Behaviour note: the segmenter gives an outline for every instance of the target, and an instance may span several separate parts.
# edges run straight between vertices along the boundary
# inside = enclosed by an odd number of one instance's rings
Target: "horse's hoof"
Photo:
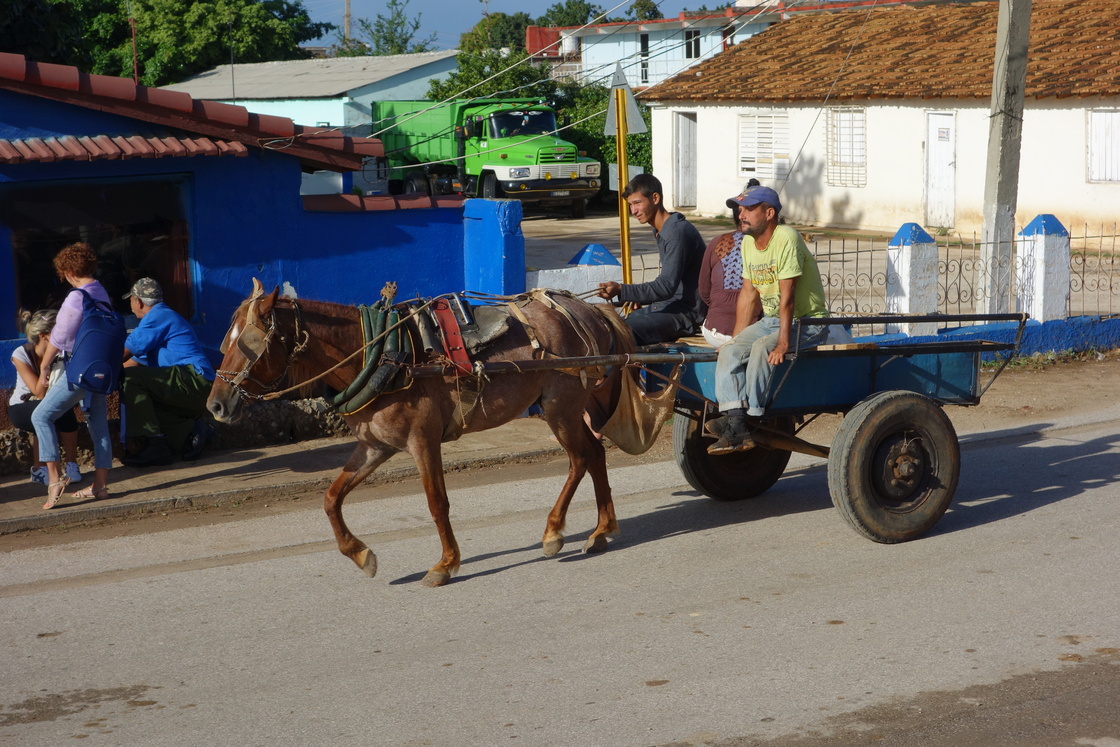
[[[564,545],[564,537],[559,537],[542,542],[542,549],[544,557],[553,557],[558,554]]]
[[[376,555],[366,547],[358,555],[355,562],[364,573],[371,578],[376,576],[378,565]]]
[[[438,587],[447,584],[451,578],[451,574],[441,571],[430,570],[421,581],[421,584],[426,587]]]
[[[606,551],[608,548],[608,540],[606,534],[600,534],[589,537],[583,548],[583,553],[597,553]]]

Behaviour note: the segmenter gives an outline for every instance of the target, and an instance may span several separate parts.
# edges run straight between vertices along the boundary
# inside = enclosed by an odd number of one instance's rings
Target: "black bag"
[[[96,301],[84,289],[76,288],[84,296],[82,320],[78,329],[73,348],[66,362],[66,373],[71,389],[78,387],[97,394],[107,394],[117,389],[125,344],[126,330],[122,319],[109,304]]]

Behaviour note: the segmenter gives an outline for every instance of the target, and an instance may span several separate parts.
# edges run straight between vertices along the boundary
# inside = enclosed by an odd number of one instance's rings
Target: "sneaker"
[[[48,473],[45,467],[39,467],[37,468],[31,468],[30,473],[30,481],[33,483],[47,486],[49,480]]]
[[[74,462],[67,462],[65,465],[65,474],[71,483],[77,483],[82,481],[83,476],[79,469],[78,465]]]

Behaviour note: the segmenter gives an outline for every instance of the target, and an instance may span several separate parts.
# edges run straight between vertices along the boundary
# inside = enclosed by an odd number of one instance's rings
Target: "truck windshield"
[[[555,113],[548,110],[526,110],[524,111],[504,111],[490,115],[490,137],[494,138],[509,137],[517,135],[537,135],[553,133],[556,129]]]

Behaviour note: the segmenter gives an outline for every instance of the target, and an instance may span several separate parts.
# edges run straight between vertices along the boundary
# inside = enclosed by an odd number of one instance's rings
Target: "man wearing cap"
[[[141,278],[123,298],[129,299],[132,311],[140,322],[127,336],[121,390],[126,437],[130,439],[145,439],[143,449],[121,460],[128,466],[140,467],[168,465],[177,451],[187,460],[198,459],[213,436],[213,431],[205,421],[206,403],[215,373],[194,330],[186,320],[164,303],[161,286],[153,278]]]
[[[755,444],[750,435],[751,427],[764,415],[774,370],[791,348],[795,320],[828,316],[821,279],[815,260],[797,231],[778,222],[782,205],[778,194],[768,186],[753,186],[726,203],[736,213],[742,233],[743,286],[739,293],[733,338],[719,349],[715,378],[718,405],[723,416],[709,421],[705,428],[719,440],[707,449],[710,454],[725,454],[752,448]],[[800,326],[800,350],[818,345],[828,336],[828,326],[803,322]],[[758,318],[757,305],[761,300],[762,316]]]
[[[608,300],[618,296],[620,301],[644,304],[642,308],[630,314],[626,320],[634,335],[635,344],[642,345],[673,341],[685,336],[697,334],[707,311],[698,291],[700,270],[705,250],[705,243],[697,230],[682,214],[668,211],[664,205],[661,181],[649,174],[639,174],[630,181],[623,193],[631,212],[641,223],[653,227],[662,271],[653,281],[637,284],[622,284],[612,281],[599,284],[598,296]]]

